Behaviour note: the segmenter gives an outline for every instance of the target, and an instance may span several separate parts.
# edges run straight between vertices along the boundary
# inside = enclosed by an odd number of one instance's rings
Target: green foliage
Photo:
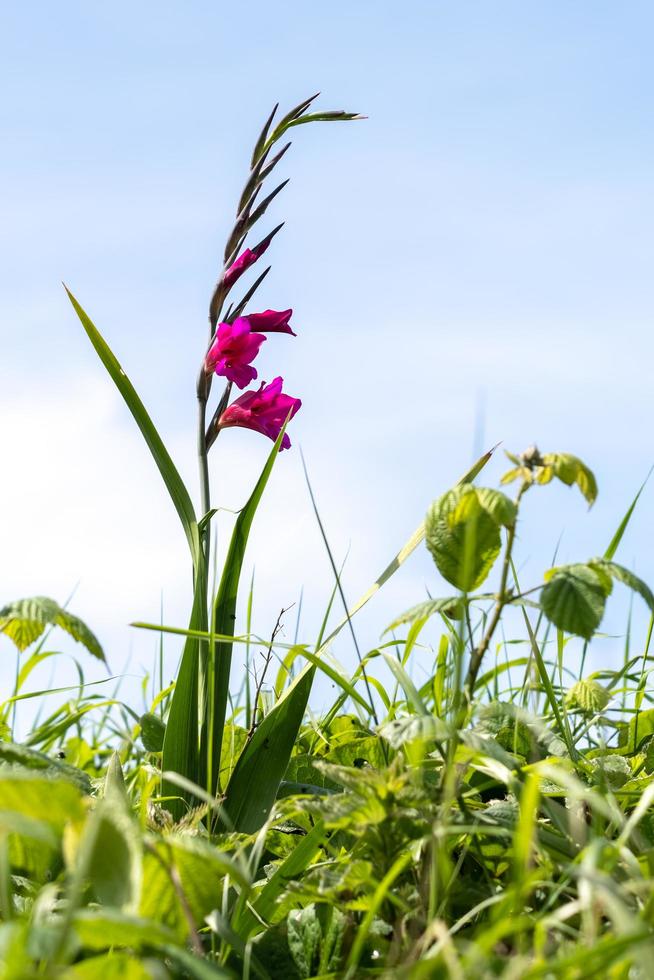
[[[205,415],[212,379],[200,371],[198,441],[202,495],[199,521],[191,497],[135,389],[97,328],[69,292],[84,329],[145,439],[180,519],[192,558],[193,604],[183,649],[176,683],[155,698],[149,712],[95,694],[82,675],[67,701],[35,725],[22,746],[10,740],[9,718],[27,678],[52,654],[37,647],[17,671],[14,695],[3,704],[0,731],[0,978],[235,978],[434,978],[649,976],[654,931],[654,710],[648,675],[650,631],[637,655],[630,634],[622,667],[584,678],[586,646],[579,657],[564,632],[592,641],[616,580],[641,596],[654,616],[654,594],[640,578],[613,560],[638,498],[630,505],[603,557],[548,570],[544,585],[517,582],[516,535],[524,493],[554,480],[577,488],[591,506],[598,495],[594,475],[579,458],[566,453],[508,455],[514,467],[501,482],[520,481],[514,501],[497,489],[472,485],[491,453],[431,505],[425,521],[328,636],[329,607],[316,644],[280,645],[274,635],[268,652],[281,663],[272,700],[263,714],[247,675],[238,695],[229,689],[238,595],[249,532],[281,445],[282,431],[245,506],[238,514],[215,596],[209,589],[211,523],[219,509],[210,506],[207,456],[232,389],[228,386],[207,429]],[[424,538],[440,575],[462,594],[423,601],[392,621],[393,637],[362,656],[351,674],[335,660],[337,639],[356,614],[403,564]],[[289,146],[269,154],[287,131],[304,123],[358,118],[354,113],[310,111],[315,96],[299,104],[274,125],[275,109],[260,134],[223,259],[228,266],[286,181],[259,201],[258,192]],[[100,660],[104,653],[89,628],[50,599],[15,602],[0,612],[0,628],[22,652],[54,625],[64,629]],[[267,274],[265,269],[241,300],[222,310],[231,287],[222,274],[210,302],[210,324],[239,315]],[[316,669],[338,687],[337,699],[320,716],[306,710]],[[495,591],[477,594],[502,554]],[[250,601],[245,641],[250,649]],[[280,225],[260,243],[267,247]]]
[[[601,576],[591,565],[576,564],[553,569],[548,574],[548,581],[541,593],[541,604],[544,613],[556,627],[589,640],[599,626],[603,617],[607,592],[606,578]]]
[[[450,583],[465,592],[473,591],[486,579],[500,551],[501,545],[500,528],[513,526],[516,518],[516,506],[502,493],[486,488],[478,488],[464,484],[453,489],[436,500],[428,511],[425,525],[427,546],[441,575]]]
[[[149,713],[145,713],[139,718],[140,730],[140,737],[144,747],[149,752],[161,752],[163,748],[165,732],[165,725],[159,716]]]
[[[566,705],[570,708],[576,708],[585,713],[595,714],[604,710],[611,699],[611,693],[594,679],[583,679],[576,682],[569,690],[565,699]]]
[[[9,637],[21,652],[41,637],[48,626],[58,626],[86,648],[88,652],[98,659],[105,661],[104,653],[95,635],[80,619],[61,607],[53,600],[46,597],[36,597],[14,601],[0,609],[0,631]]]
[[[541,455],[536,447],[532,447],[519,457],[507,452],[508,457],[514,464],[514,468],[505,473],[501,482],[505,484],[519,479],[530,485],[534,483],[543,485],[549,483],[555,478],[566,485],[576,485],[591,507],[596,499],[598,491],[595,478],[591,470],[577,457],[568,453],[550,453]]]

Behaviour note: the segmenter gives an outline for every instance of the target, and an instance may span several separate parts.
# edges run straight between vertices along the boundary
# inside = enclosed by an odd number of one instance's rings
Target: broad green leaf
[[[412,554],[425,538],[425,523],[423,522],[410,537],[404,546],[395,556],[369,589],[360,598],[349,611],[349,615],[342,619],[321,645],[321,649],[326,649],[344,627],[370,600],[386,583],[404,563],[408,557]],[[480,457],[474,465],[458,480],[457,487],[471,483],[492,458],[495,447]]]
[[[0,631],[6,634],[15,644],[20,651],[24,650],[42,635],[47,626],[58,626],[79,642],[96,658],[105,661],[104,653],[97,639],[92,632],[80,619],[61,607],[53,599],[38,596],[15,601],[0,609]]]
[[[0,925],[0,962],[3,980],[21,980],[33,977],[32,966],[32,959],[28,951],[29,926],[27,921],[15,920],[4,922]]]
[[[473,591],[485,580],[497,557],[501,547],[500,524],[481,503],[476,487],[465,485],[449,491],[434,502],[428,512],[425,523],[427,546],[441,575],[451,584],[465,592]]]
[[[89,950],[96,951],[113,947],[138,949],[176,942],[175,934],[155,921],[126,914],[110,908],[101,909],[84,909],[76,912],[73,921],[73,930],[83,948]]]
[[[616,790],[623,786],[631,776],[631,768],[627,759],[620,755],[605,755],[591,760],[591,765],[593,768],[592,778],[593,782],[599,785],[607,784],[610,789]]]
[[[425,715],[420,714],[401,717],[387,722],[380,727],[379,734],[388,741],[392,748],[401,748],[404,744],[416,741],[443,741],[450,737],[452,733],[447,725],[440,719],[432,715]]]
[[[245,887],[249,885],[243,871],[230,855],[222,852],[207,841],[189,834],[173,834],[161,839],[149,838],[144,861],[143,884],[139,908],[140,916],[160,923],[172,931],[180,940],[187,937],[189,931],[188,912],[197,926],[201,927],[206,916],[221,904],[226,874],[235,883]],[[180,894],[186,905],[186,913],[182,906]]]
[[[654,595],[649,587],[641,579],[628,569],[616,563],[602,559],[597,559],[590,563],[591,567],[598,572],[603,572],[620,582],[641,596],[647,604],[651,612],[654,612]]]
[[[219,587],[214,600],[212,623],[212,632],[233,637],[235,628],[237,596],[245,550],[254,517],[277,458],[286,427],[284,426],[275,442],[251,496],[239,514],[235,524]],[[205,719],[201,734],[201,741],[206,753],[207,767],[207,786],[211,792],[217,792],[222,739],[226,718],[233,644],[222,642],[210,642],[209,653]]]
[[[195,513],[190,496],[164,444],[137,393],[117,359],[98,330],[70,291],[65,287],[70,300],[94,348],[119,391],[136,422],[152,454],[176,509],[188,541],[194,563],[199,563],[201,549]]]
[[[595,714],[604,710],[611,699],[611,693],[597,682],[591,679],[582,679],[575,683],[568,691],[565,700],[567,707],[578,708],[584,712]]]
[[[654,736],[654,709],[649,709],[636,712],[627,725],[620,730],[618,738],[618,744],[630,752],[635,752],[640,750],[644,741]]]
[[[139,721],[141,730],[140,735],[141,741],[147,752],[162,752],[165,733],[165,725],[159,716],[151,713],[146,713],[141,716]]]
[[[61,833],[67,824],[81,822],[85,815],[85,809],[80,790],[71,782],[60,779],[50,778],[27,771],[0,769],[0,813],[15,813],[46,824],[54,829],[57,833]]]
[[[589,640],[600,625],[603,616],[607,592],[605,580],[589,565],[576,564],[553,569],[548,574],[549,579],[541,591],[541,606],[548,619],[556,626],[561,629]]]
[[[63,761],[36,750],[20,744],[7,741],[0,741],[0,761],[29,770],[38,771],[43,776],[64,780],[73,783],[79,792],[89,795],[92,789],[90,779],[87,773],[82,770]],[[0,775],[4,772],[0,768]]]
[[[554,476],[569,487],[575,483],[591,507],[597,496],[597,486],[595,478],[591,470],[576,456],[566,453],[549,453],[542,456],[543,467],[536,470],[536,483],[548,483]]]
[[[59,975],[62,980],[160,980],[162,975],[159,966],[151,962],[150,966],[128,953],[111,953],[92,957],[67,969]]]
[[[89,882],[92,896],[103,905],[129,912],[135,910],[138,904],[141,887],[142,859],[142,846],[140,828],[129,811],[127,800],[121,797],[115,790],[99,802],[85,826],[74,854],[68,853],[68,860],[74,862],[79,879]]]
[[[517,516],[517,508],[515,503],[503,493],[492,488],[482,487],[474,487],[474,494],[477,502],[489,515],[495,522],[508,528],[515,523]],[[465,520],[466,507],[469,506],[469,495],[463,493],[459,506],[461,510],[456,516],[456,520]]]

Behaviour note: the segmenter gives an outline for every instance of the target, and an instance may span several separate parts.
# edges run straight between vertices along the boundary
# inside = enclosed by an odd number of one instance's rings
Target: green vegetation
[[[200,514],[138,394],[95,325],[71,295],[82,325],[145,438],[179,516],[190,550],[195,595],[187,629],[140,623],[134,626],[185,638],[176,682],[158,693],[144,712],[80,679],[48,717],[38,719],[21,745],[12,738],[22,701],[54,693],[25,690],[33,671],[55,654],[57,630],[64,630],[94,658],[105,660],[98,639],[80,619],[48,598],[25,599],[0,608],[0,629],[18,649],[13,695],[0,705],[0,979],[38,978],[351,978],[638,978],[651,976],[654,935],[654,709],[648,682],[654,596],[646,584],[615,559],[637,497],[601,556],[545,570],[539,582],[519,582],[519,535],[524,503],[558,480],[592,506],[598,491],[592,472],[574,455],[530,450],[514,456],[501,485],[516,484],[512,495],[481,484],[490,452],[432,505],[424,522],[369,590],[330,631],[332,605],[342,594],[336,566],[333,594],[315,643],[264,642],[250,629],[251,594],[244,632],[236,633],[236,609],[248,536],[295,407],[276,419],[271,454],[235,525],[216,591],[209,587],[211,522],[207,458],[229,410],[230,378],[207,428],[212,372],[204,359],[197,390]],[[338,635],[424,540],[444,591],[397,616],[351,673],[332,656]],[[210,303],[210,345],[220,320],[231,327],[266,275],[222,315],[245,236],[283,185],[254,207],[259,188],[285,151],[266,159],[285,131],[304,122],[353,119],[354,114],[310,112],[311,98],[261,133],[225,252],[225,266]],[[628,633],[624,661],[612,669],[586,673],[587,654],[615,585],[625,587],[650,610],[650,627],[642,643]],[[316,671],[339,689],[335,702],[317,719],[306,712]],[[252,647],[264,655],[236,691],[229,686],[233,650],[252,658]],[[251,264],[271,242],[272,233],[249,253]]]
[[[459,590],[417,605],[391,623],[384,641],[348,676],[328,654],[335,634],[313,646],[260,643],[276,667],[274,703],[264,706],[251,677],[223,731],[217,796],[161,767],[172,693],[165,689],[141,718],[115,698],[109,702],[83,685],[18,746],[8,738],[14,698],[1,707],[6,739],[0,743],[0,959],[3,977],[529,977],[648,976],[654,902],[654,710],[647,687],[648,636],[642,653],[596,675],[576,675],[566,657],[567,633],[591,640],[615,581],[635,590],[654,612],[654,598],[646,585],[613,560],[632,509],[602,558],[546,571],[542,583],[521,590],[514,573],[515,530],[525,492],[553,476],[578,485],[591,503],[596,493],[592,473],[572,456],[520,457],[516,499],[465,480],[433,503],[426,518],[426,540],[441,576]],[[22,651],[15,696],[44,654],[44,628],[65,627],[100,657],[97,641],[83,623],[43,599],[1,609],[0,626]],[[341,689],[331,710],[310,724],[298,717],[295,691],[304,701],[315,669],[323,670]],[[509,609],[518,609],[524,630],[494,641]],[[498,592],[465,591],[480,588],[497,564]],[[432,667],[427,680],[412,680],[412,661]],[[264,770],[248,762],[264,757]],[[292,680],[293,664],[305,664]]]

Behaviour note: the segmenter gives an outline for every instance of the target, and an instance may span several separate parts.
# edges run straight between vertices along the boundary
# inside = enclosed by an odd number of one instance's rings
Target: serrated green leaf
[[[589,640],[600,624],[604,613],[606,594],[605,582],[590,565],[576,564],[553,569],[549,574],[549,578],[541,593],[541,606],[548,619],[556,626],[561,629]]]
[[[517,509],[516,505],[510,498],[500,491],[491,488],[483,487],[476,487],[475,490],[476,499],[480,506],[492,517],[495,522],[508,528],[512,526],[515,522],[517,517]]]
[[[568,691],[565,700],[567,706],[571,708],[578,708],[585,712],[595,714],[604,710],[611,698],[610,692],[597,682],[591,679],[582,679],[575,683]]]
[[[149,838],[143,865],[143,885],[139,908],[140,917],[158,922],[172,930],[180,940],[186,938],[189,931],[188,912],[196,925],[200,927],[208,914],[215,908],[220,908],[225,876],[229,875],[232,881],[242,886],[250,884],[237,864],[231,857],[203,839],[186,834],[167,835],[164,839]],[[181,906],[180,893],[186,906],[186,910]],[[176,877],[177,885],[173,883],[171,873]]]
[[[287,932],[289,949],[301,978],[308,978],[314,976],[314,968],[317,964],[322,937],[322,932],[315,905],[311,904],[302,909],[292,911],[289,915],[287,921]]]
[[[542,456],[543,468],[537,472],[536,481],[540,483],[545,483],[555,477],[568,486],[576,484],[591,507],[597,496],[597,484],[593,473],[578,457],[567,453],[549,453]]]
[[[592,568],[596,571],[602,571],[622,583],[642,597],[647,604],[651,612],[654,612],[654,594],[645,582],[628,569],[616,563],[602,559],[596,559],[590,563]]]
[[[419,620],[426,620],[436,614],[442,614],[451,619],[461,619],[463,615],[463,604],[458,597],[448,597],[427,600],[412,607],[399,616],[386,628],[385,633],[392,631],[401,625],[415,622]]]
[[[617,755],[605,755],[590,761],[593,769],[593,782],[600,785],[605,783],[613,790],[618,789],[624,785],[631,776],[631,768],[628,762],[623,756]]]
[[[500,524],[480,502],[476,488],[469,484],[449,491],[433,503],[427,514],[425,525],[427,546],[441,575],[451,584],[466,592],[474,590],[485,580],[497,557],[501,547]]]
[[[38,771],[40,775],[48,778],[65,780],[74,784],[78,791],[86,795],[91,793],[91,780],[86,772],[61,760],[54,758],[44,753],[20,744],[7,741],[0,741],[0,760],[12,766],[18,766],[28,770]]]
[[[452,735],[448,725],[440,719],[432,715],[411,715],[391,720],[379,727],[379,734],[395,749],[402,747],[406,743],[417,741],[443,741]]]
[[[17,600],[0,609],[0,631],[6,634],[21,651],[25,649],[41,636],[47,626],[58,626],[68,633],[75,641],[79,642],[96,658],[105,661],[103,650],[94,634],[80,619],[61,607],[53,600],[47,597],[38,596],[32,598]]]

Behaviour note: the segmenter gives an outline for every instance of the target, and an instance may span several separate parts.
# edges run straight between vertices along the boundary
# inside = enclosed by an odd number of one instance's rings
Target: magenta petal
[[[293,311],[291,309],[283,311],[279,311],[267,310],[261,313],[250,314],[247,318],[249,320],[251,329],[266,332],[275,332],[286,333],[295,336],[294,332],[290,326],[289,321]]]
[[[277,377],[268,385],[262,384],[258,391],[248,391],[234,401],[223,413],[219,421],[219,427],[238,426],[253,429],[275,441],[278,436],[287,418],[295,415],[301,406],[301,401],[282,393],[282,377]],[[291,444],[290,437],[285,433],[279,450],[289,448]]]

